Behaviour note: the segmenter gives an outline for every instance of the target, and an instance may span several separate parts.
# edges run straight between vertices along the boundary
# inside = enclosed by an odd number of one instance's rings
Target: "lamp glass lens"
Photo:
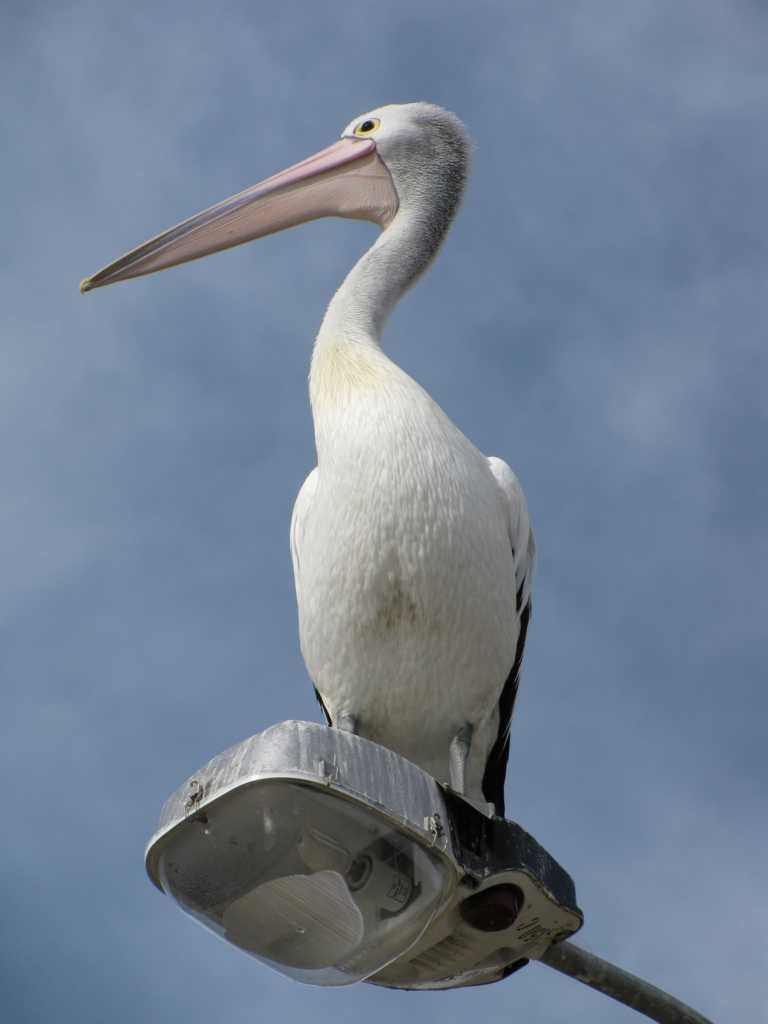
[[[374,974],[415,944],[450,895],[453,884],[452,873],[440,855],[421,845],[374,808],[318,788],[287,781],[256,782],[223,796],[173,831],[159,858],[159,875],[163,889],[188,912],[225,939],[295,980],[321,985],[348,985]]]

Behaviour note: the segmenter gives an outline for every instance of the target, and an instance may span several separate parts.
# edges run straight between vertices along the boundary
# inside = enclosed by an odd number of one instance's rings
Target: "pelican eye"
[[[379,119],[375,118],[369,118],[360,123],[354,130],[354,135],[359,136],[366,136],[370,135],[378,129],[380,125]]]

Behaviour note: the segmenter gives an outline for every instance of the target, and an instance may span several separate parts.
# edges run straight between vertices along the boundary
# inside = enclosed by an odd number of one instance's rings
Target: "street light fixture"
[[[166,800],[158,829],[147,847],[146,864],[150,879],[185,911],[219,936],[294,980],[327,987],[363,981],[398,989],[444,989],[493,983],[535,959],[600,991],[662,1024],[712,1024],[707,1019],[665,992],[566,940],[583,925],[570,875],[518,824],[490,815],[396,753],[353,734],[313,723],[290,721],[273,726],[215,757]]]
[[[517,824],[487,815],[390,750],[355,735],[313,723],[285,721],[218,755],[169,798],[162,812],[160,828],[148,846],[146,861],[150,878],[185,910],[221,937],[295,980],[320,985],[345,985],[364,980],[398,989],[449,988],[497,981],[545,952],[553,942],[575,932],[583,924],[570,876]]]

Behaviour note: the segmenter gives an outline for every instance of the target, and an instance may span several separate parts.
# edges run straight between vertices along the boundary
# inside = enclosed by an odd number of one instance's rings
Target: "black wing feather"
[[[316,698],[321,707],[328,726],[332,726],[332,722],[331,717],[327,709],[317,688],[315,686],[314,690]]]
[[[511,719],[519,684],[521,668],[531,610],[530,598],[520,613],[520,628],[513,665],[504,685],[499,703],[499,729],[497,738],[490,752],[482,780],[482,790],[486,801],[493,803],[498,816],[504,817],[504,788],[509,752]],[[523,594],[521,585],[519,595]]]

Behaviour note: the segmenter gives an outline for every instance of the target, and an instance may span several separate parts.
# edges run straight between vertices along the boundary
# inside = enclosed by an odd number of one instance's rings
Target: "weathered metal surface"
[[[324,785],[333,791],[371,804],[426,845],[444,851],[449,847],[447,834],[435,834],[434,820],[445,822],[447,815],[443,793],[434,779],[417,766],[386,748],[350,733],[303,721],[287,721],[271,727],[239,743],[213,758],[175,791],[163,805],[158,829],[147,847],[146,866],[151,879],[160,888],[156,870],[158,841],[191,814],[199,814],[211,800],[243,785],[263,779],[291,779],[315,785]]]
[[[712,1024],[711,1020],[661,989],[572,943],[564,941],[549,948],[539,959],[543,963],[618,1001],[660,1024]]]
[[[513,821],[487,817],[453,793],[446,793],[452,855],[465,876],[453,901],[409,951],[368,980],[373,983],[396,988],[421,989],[448,988],[492,983],[501,980],[531,959],[538,958],[554,942],[579,930],[584,919],[577,905],[572,879],[535,839]],[[462,899],[475,899],[480,892],[514,885],[522,897],[519,912],[505,929],[484,931],[472,926],[461,912]]]
[[[226,794],[267,781],[292,781],[341,796],[371,809],[439,856],[447,869],[446,903],[418,941],[368,980],[373,983],[398,988],[446,988],[490,983],[501,979],[531,959],[541,957],[552,943],[579,930],[582,920],[571,878],[530,835],[514,822],[489,817],[440,784],[415,765],[390,750],[355,735],[314,723],[288,721],[274,726],[216,756],[174,792],[163,807],[159,829],[147,848],[146,866],[152,881],[159,886],[158,861],[166,842],[186,823],[205,816],[206,807]],[[461,902],[486,891],[492,905],[496,886],[520,892],[519,909],[503,927],[482,929],[461,912]]]

